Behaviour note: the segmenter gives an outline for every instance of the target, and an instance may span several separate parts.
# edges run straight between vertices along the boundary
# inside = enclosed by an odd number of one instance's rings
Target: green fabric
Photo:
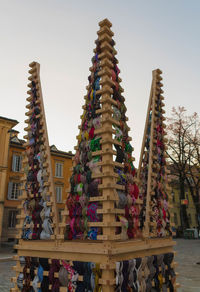
[[[90,144],[90,148],[92,152],[99,150],[101,150],[100,139],[102,138],[95,138],[91,140]]]
[[[129,153],[132,153],[133,149],[130,143],[126,143],[125,146],[125,151]]]

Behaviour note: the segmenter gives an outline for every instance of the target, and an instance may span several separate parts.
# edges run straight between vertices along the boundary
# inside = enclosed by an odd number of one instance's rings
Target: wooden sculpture
[[[133,148],[130,143],[131,139],[128,134],[130,129],[127,124],[125,100],[120,82],[118,63],[114,46],[113,33],[110,29],[112,25],[109,20],[105,19],[99,23],[100,27],[92,61],[91,74],[88,78],[89,82],[81,119],[80,131],[77,137],[78,142],[75,148],[76,152],[73,163],[72,174],[65,209],[62,213],[62,220],[54,229],[54,240],[19,241],[18,248],[18,259],[16,284],[12,291],[29,291],[31,286],[40,291],[101,291],[105,292],[118,291],[150,291],[153,286],[159,291],[165,287],[165,291],[176,291],[176,280],[173,259],[173,242],[169,233],[161,238],[156,235],[153,239],[148,229],[149,223],[145,223],[151,214],[148,196],[139,192],[133,163],[134,159],[132,155]],[[156,89],[155,79],[151,89],[153,93]]]

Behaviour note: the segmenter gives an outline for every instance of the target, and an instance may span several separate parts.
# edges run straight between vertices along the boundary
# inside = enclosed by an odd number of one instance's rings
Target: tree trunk
[[[198,227],[199,230],[200,228],[200,222],[198,221],[199,219],[197,218],[200,218],[200,202],[199,198],[200,200],[199,195],[199,186],[192,187],[192,186],[188,180],[187,179],[188,186],[190,190],[191,195],[196,211],[197,221],[196,223]]]
[[[200,202],[199,193],[199,189],[197,188],[194,196],[193,197],[193,201],[195,206],[196,212],[197,220],[198,230],[200,227],[200,220],[199,222],[200,218]]]
[[[186,205],[182,205],[181,202],[181,200],[184,200],[185,198],[185,180],[184,178],[180,176],[179,179],[180,187],[180,212],[181,226],[182,230],[187,229],[185,228],[189,228],[189,223],[187,213]]]

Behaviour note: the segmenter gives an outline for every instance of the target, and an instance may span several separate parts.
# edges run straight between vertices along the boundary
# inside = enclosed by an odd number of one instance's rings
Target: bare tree
[[[195,161],[197,163],[195,151],[194,142],[197,137],[194,140],[195,134],[195,128],[197,125],[198,116],[195,112],[193,115],[187,115],[185,107],[179,107],[176,110],[173,106],[172,110],[171,117],[167,119],[168,123],[167,129],[168,139],[168,148],[167,152],[169,159],[171,167],[172,175],[176,177],[178,181],[180,190],[180,209],[181,227],[185,228],[189,227],[186,205],[181,204],[181,200],[185,199],[185,194],[186,184],[188,183],[189,188],[193,189],[191,182],[192,175],[196,177],[196,171],[194,174],[194,169]],[[196,192],[191,192],[192,197],[196,199]],[[197,180],[194,181],[197,182]]]
[[[190,144],[192,149],[191,154],[189,158],[188,169],[188,174],[186,178],[187,183],[196,209],[196,212],[198,220],[198,225],[200,225],[199,223],[200,211],[200,198],[199,194],[200,186],[200,121],[199,116],[195,112],[192,117],[193,122],[192,133],[189,134],[188,140]]]

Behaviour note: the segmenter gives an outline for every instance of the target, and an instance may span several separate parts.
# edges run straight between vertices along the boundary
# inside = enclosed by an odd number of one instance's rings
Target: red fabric
[[[96,128],[92,127],[89,132],[89,136],[91,140],[92,139],[94,138],[94,133],[95,129]]]
[[[166,222],[166,212],[164,208],[162,210],[163,213],[163,217]]]
[[[81,174],[78,174],[77,180],[79,184],[81,181]]]
[[[138,186],[134,183],[134,195],[135,199],[137,199],[139,194],[139,190]]]
[[[111,70],[112,76],[112,80],[115,81],[116,79],[116,74],[114,70],[113,69]]]

